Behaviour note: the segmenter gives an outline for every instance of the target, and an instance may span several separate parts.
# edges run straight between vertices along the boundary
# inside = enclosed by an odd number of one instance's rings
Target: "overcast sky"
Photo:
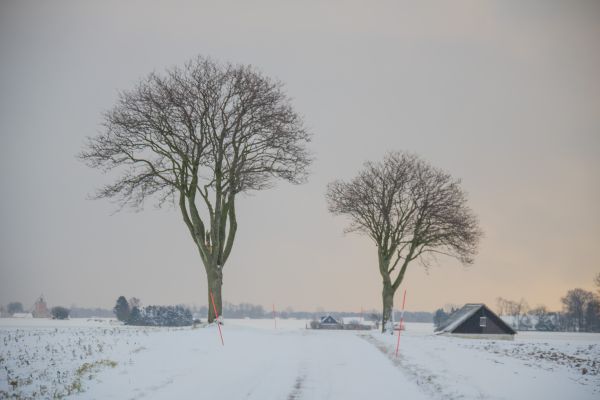
[[[572,287],[592,288],[593,277],[600,269],[600,3],[571,1],[426,2],[376,1],[164,1],[0,1],[0,302],[21,301],[28,307],[43,292],[51,305],[112,307],[117,295],[139,296],[145,304],[207,304],[204,269],[178,211],[147,206],[145,211],[113,213],[116,207],[107,201],[86,200],[86,196],[111,178],[84,166],[75,157],[86,137],[99,132],[102,112],[114,105],[118,91],[130,88],[143,75],[182,63],[199,54],[226,61],[251,64],[282,81],[313,134],[311,148],[316,157],[309,183],[299,186],[281,183],[276,188],[239,199],[237,242],[224,272],[224,300],[234,303],[251,302],[268,306],[356,311],[365,308],[381,308],[381,284],[374,245],[366,237],[342,234],[346,220],[328,215],[324,198],[326,184],[337,178],[352,178],[366,160],[379,160],[388,150],[409,150],[461,179],[486,234],[473,267],[465,268],[444,257],[427,272],[418,265],[410,265],[405,281],[408,310],[431,310],[448,303],[485,302],[494,307],[497,296],[560,308],[560,298]]]

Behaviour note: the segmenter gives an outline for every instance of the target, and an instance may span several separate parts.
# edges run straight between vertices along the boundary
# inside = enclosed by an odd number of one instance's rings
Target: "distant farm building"
[[[436,331],[435,333],[460,337],[475,338],[506,339],[512,340],[516,332],[504,321],[484,304],[466,304],[460,309],[451,314],[448,318]]]
[[[26,319],[33,318],[33,315],[30,313],[15,313],[11,316],[14,318],[21,318]]]
[[[323,329],[341,329],[342,325],[342,324],[335,319],[335,318],[330,315],[324,317],[323,318],[322,316],[319,322],[320,328]]]
[[[311,321],[310,327],[313,329],[343,329],[343,324],[330,315],[326,315],[328,316],[321,317],[318,321]]]
[[[47,307],[47,305],[42,295],[35,301],[33,309],[32,314],[34,318],[48,318],[50,317],[50,313]]]
[[[311,329],[321,329],[344,330],[369,330],[375,328],[375,323],[371,321],[368,321],[361,317],[351,317],[335,318],[330,315],[322,317],[318,320],[311,321],[310,326]]]

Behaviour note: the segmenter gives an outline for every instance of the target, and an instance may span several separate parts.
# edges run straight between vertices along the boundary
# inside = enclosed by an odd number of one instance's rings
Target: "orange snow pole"
[[[273,316],[275,329],[277,329],[276,320],[276,316],[274,304],[273,302]]]
[[[216,307],[212,291],[211,289],[210,294],[210,295],[212,303],[216,318],[216,320],[221,341],[223,346],[224,346],[224,342],[221,330],[220,324],[218,319],[219,317]]]
[[[400,340],[401,331],[403,327],[403,318],[405,305],[406,293],[406,288],[404,291],[402,304],[401,315],[398,332],[398,339],[395,354],[396,358],[398,355]]]

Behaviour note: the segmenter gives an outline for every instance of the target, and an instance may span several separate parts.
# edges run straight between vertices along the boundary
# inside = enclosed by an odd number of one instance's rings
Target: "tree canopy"
[[[310,139],[301,117],[294,110],[281,82],[269,78],[252,66],[223,63],[198,56],[181,67],[173,67],[164,74],[152,73],[130,90],[121,93],[115,106],[104,114],[103,132],[89,140],[79,157],[91,167],[106,171],[117,170],[120,174],[115,181],[102,187],[95,198],[111,198],[122,206],[141,207],[148,198],[154,198],[159,206],[170,201],[177,205],[206,269],[210,290],[215,292],[217,307],[221,307],[220,291],[222,280],[222,270],[231,252],[237,231],[236,194],[270,188],[278,178],[294,183],[301,183],[306,179],[311,158],[306,146]]]
[[[433,257],[440,254],[456,258],[464,264],[471,264],[482,234],[476,217],[468,206],[466,196],[459,181],[440,169],[434,167],[415,155],[403,152],[389,152],[381,162],[367,162],[355,178],[349,181],[336,180],[328,185],[327,196],[329,211],[334,214],[346,216],[350,223],[346,231],[362,233],[370,237],[377,246],[379,270],[384,282],[384,325],[390,314],[393,294],[402,282],[407,267],[411,261],[417,260],[427,267]]]

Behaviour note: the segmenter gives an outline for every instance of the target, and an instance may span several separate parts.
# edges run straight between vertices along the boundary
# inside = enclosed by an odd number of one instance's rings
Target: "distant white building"
[[[11,316],[14,318],[33,318],[33,317],[32,313],[15,313]]]
[[[341,319],[344,326],[360,326],[374,328],[376,324],[375,325],[375,321],[369,321],[367,320],[362,317],[343,317]]]

